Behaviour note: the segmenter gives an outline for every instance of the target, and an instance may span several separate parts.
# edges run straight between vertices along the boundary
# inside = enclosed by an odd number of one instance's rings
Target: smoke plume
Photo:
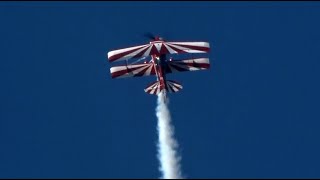
[[[174,138],[174,128],[171,124],[171,119],[170,112],[168,108],[168,100],[167,98],[165,103],[164,99],[166,95],[162,92],[158,94],[157,106],[156,111],[156,115],[158,119],[158,127],[157,127],[159,135],[158,150],[158,156],[160,163],[160,170],[162,173],[164,179],[182,179],[181,175],[180,166],[180,159],[181,159],[178,155],[176,149],[178,148],[178,144]]]

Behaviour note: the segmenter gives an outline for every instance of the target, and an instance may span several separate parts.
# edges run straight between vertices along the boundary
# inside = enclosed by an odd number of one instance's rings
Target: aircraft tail
[[[175,81],[169,80],[167,80],[166,83],[166,87],[168,92],[172,93],[177,92],[181,90],[183,88],[181,84]]]
[[[147,86],[144,90],[146,93],[157,95],[163,90],[166,89],[166,91],[172,93],[180,91],[182,89],[182,85],[179,83],[175,81],[169,80],[167,80],[166,83],[166,87],[160,87],[160,82],[158,81],[152,83]]]

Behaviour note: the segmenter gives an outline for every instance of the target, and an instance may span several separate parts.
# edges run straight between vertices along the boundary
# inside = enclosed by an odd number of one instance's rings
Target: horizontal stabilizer
[[[154,82],[147,86],[144,90],[146,93],[152,94],[156,95],[160,93],[161,89],[160,88],[160,83],[161,82],[158,81]]]
[[[144,90],[146,93],[157,95],[164,89],[166,89],[166,91],[172,93],[180,91],[182,89],[182,85],[177,82],[171,80],[167,80],[166,83],[166,87],[160,87],[160,82],[158,81],[154,82],[147,86]]]
[[[171,80],[167,80],[166,83],[167,91],[171,93],[177,92],[182,89],[182,85],[177,82]]]

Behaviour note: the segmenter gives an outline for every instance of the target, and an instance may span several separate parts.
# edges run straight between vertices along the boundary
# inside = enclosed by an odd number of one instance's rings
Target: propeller
[[[154,41],[159,40],[163,40],[163,38],[158,36],[156,36],[153,34],[149,32],[148,32],[144,34],[144,37],[148,38],[150,40]]]
[[[152,33],[148,32],[149,33],[145,33],[144,36],[145,37],[151,40],[155,40],[156,38]]]

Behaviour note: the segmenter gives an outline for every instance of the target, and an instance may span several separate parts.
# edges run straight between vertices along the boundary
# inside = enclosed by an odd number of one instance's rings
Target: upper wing
[[[166,54],[171,54],[192,53],[205,53],[209,52],[210,48],[209,43],[205,42],[170,42],[158,41],[154,41],[149,44],[137,46],[121,49],[115,50],[108,52],[108,58],[110,62],[120,61],[123,60],[127,59],[143,57],[152,55],[153,54],[157,55]]]
[[[168,61],[167,64],[166,72],[168,73],[179,72],[188,71],[205,70],[210,68],[210,63],[208,58],[198,58],[196,59],[191,59],[172,61]]]
[[[141,63],[143,64],[138,64],[123,66],[115,66],[110,68],[110,70],[112,78],[117,78],[134,77],[139,77],[144,76],[155,75],[156,73],[155,68],[153,63]]]
[[[163,50],[163,54],[165,53],[172,54],[191,53],[205,53],[209,52],[210,48],[210,46],[208,42],[166,42],[165,41],[164,46],[166,50]]]
[[[121,49],[115,50],[108,52],[108,58],[110,62],[118,61],[128,59],[135,57],[137,57],[148,56],[149,54],[147,51],[149,47],[149,44],[144,45],[137,46]]]

